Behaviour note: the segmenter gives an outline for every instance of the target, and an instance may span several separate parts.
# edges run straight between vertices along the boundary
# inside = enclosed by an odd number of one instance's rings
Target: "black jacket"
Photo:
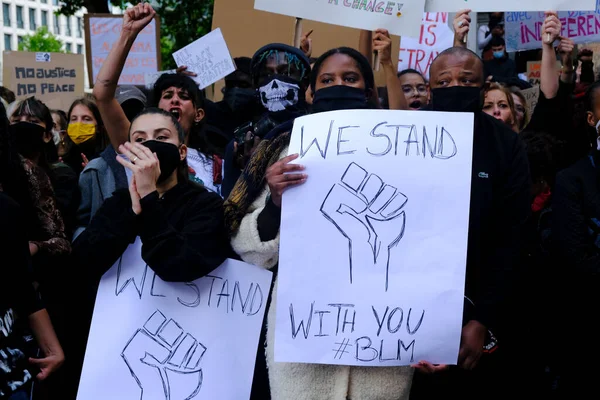
[[[515,274],[523,250],[522,246],[524,227],[530,213],[530,179],[528,161],[525,148],[519,136],[503,123],[484,113],[480,113],[475,116],[471,196],[465,295],[475,302],[474,310],[465,309],[465,323],[471,319],[477,320],[493,331],[500,325],[515,283]]]
[[[594,150],[591,155],[581,159],[570,167],[560,172],[557,176],[553,198],[553,207],[552,240],[554,249],[562,264],[568,271],[568,277],[577,279],[577,281],[582,282],[593,280],[595,285],[597,285],[596,279],[600,276],[600,224],[600,154],[599,150]]]
[[[117,260],[138,235],[142,242],[142,258],[162,280],[187,282],[197,279],[209,273],[223,263],[229,254],[229,247],[223,219],[222,199],[217,195],[191,183],[182,183],[169,190],[161,199],[156,191],[141,199],[142,212],[137,217],[132,210],[130,196],[128,190],[119,190],[102,205],[88,227],[73,243],[73,262],[86,268],[88,276],[92,281],[100,278]]]

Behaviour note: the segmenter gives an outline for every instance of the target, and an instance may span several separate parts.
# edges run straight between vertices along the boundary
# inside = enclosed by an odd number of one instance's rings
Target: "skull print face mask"
[[[269,81],[259,88],[260,99],[264,108],[271,112],[275,112],[282,111],[297,104],[299,100],[299,86],[298,82],[284,75],[272,75]]]

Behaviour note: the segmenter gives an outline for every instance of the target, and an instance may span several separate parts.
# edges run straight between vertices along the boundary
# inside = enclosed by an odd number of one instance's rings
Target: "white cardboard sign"
[[[272,272],[238,261],[228,260],[209,275],[190,283],[167,283],[156,277],[141,259],[141,243],[139,239],[126,250],[123,256],[102,278],[98,291],[77,400],[123,400],[226,399],[230,400],[249,399],[257,348],[272,277]]]
[[[402,36],[418,36],[421,23],[421,17],[423,13],[425,0],[407,0],[399,1],[377,0],[255,0],[255,9],[280,14],[326,23],[360,29],[373,30],[380,28],[386,29],[392,34]]]
[[[308,180],[302,185],[288,190],[283,199],[277,297],[275,345],[275,361],[366,366],[397,366],[427,360],[433,363],[456,364],[462,326],[472,167],[473,129],[473,114],[414,111],[353,110],[321,113],[296,119],[288,154],[299,153],[298,163],[304,165]]]
[[[187,66],[189,71],[196,73],[197,75],[194,79],[198,84],[201,90],[225,77],[236,70],[235,66],[220,28],[218,28],[173,54],[175,60],[178,67],[183,66]]]

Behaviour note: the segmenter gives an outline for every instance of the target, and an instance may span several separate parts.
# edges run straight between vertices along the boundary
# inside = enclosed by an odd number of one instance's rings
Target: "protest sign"
[[[239,261],[229,260],[205,277],[189,283],[167,283],[158,278],[141,258],[141,243],[139,239],[126,250],[121,259],[104,275],[99,286],[78,394],[78,400],[173,399],[219,399],[230,400],[249,399],[259,339],[272,278],[272,272]]]
[[[68,110],[73,101],[84,93],[84,62],[83,55],[77,54],[46,53],[4,51],[3,56],[3,85],[14,92],[18,100],[33,96],[44,102],[50,108]]]
[[[527,72],[526,70],[527,81],[532,85],[540,85],[541,81],[541,61],[529,61],[531,62],[527,62]]]
[[[505,15],[505,35],[507,51],[512,52],[525,50],[538,49],[542,47],[541,29],[545,18],[544,12],[507,12]],[[578,11],[559,12],[559,18],[562,24],[561,37],[572,39],[576,44],[580,44],[600,41],[600,0],[598,0],[595,11],[590,12]]]
[[[183,66],[187,66],[189,71],[194,72],[198,75],[193,78],[198,84],[201,89],[203,89],[235,71],[236,68],[222,34],[221,30],[218,28],[180,50],[174,53],[173,56],[178,67]]]
[[[296,119],[288,154],[300,154],[296,162],[305,166],[308,179],[304,184],[288,190],[283,197],[275,330],[275,361],[368,366],[386,366],[407,365],[424,359],[434,363],[456,364],[462,326],[472,166],[473,131],[473,114],[377,110],[354,110],[322,113]]]
[[[448,25],[448,13],[424,13],[419,37],[418,38],[406,37],[402,37],[399,55],[398,71],[400,71],[408,68],[417,70],[429,79],[429,69],[434,59],[440,52],[453,46],[454,33]]]
[[[523,90],[521,92],[524,96],[526,100],[530,112],[529,116],[533,115],[533,111],[534,111],[539,99],[540,91],[540,90],[539,86],[534,86],[534,87]]]
[[[123,16],[110,14],[86,14],[84,18],[85,24],[86,55],[89,74],[90,85],[92,88],[102,66],[114,45],[118,41],[122,28]],[[119,80],[119,85],[145,85],[145,73],[154,73],[160,70],[161,61],[160,56],[160,25],[158,16],[140,32],[131,48]]]
[[[419,34],[421,16],[424,10],[425,0],[409,0],[399,1],[377,0],[255,0],[255,9],[280,14],[337,25],[369,30],[375,30],[379,28],[387,29],[392,34],[402,36],[418,36]]]
[[[503,0],[501,3],[496,0],[426,0],[425,11],[432,12],[457,12],[463,9],[470,9],[475,12],[492,12],[508,10],[515,11],[540,11],[549,10],[566,11],[570,10],[585,11],[591,11],[595,9],[595,4],[596,0],[546,0],[542,1],[536,0]]]

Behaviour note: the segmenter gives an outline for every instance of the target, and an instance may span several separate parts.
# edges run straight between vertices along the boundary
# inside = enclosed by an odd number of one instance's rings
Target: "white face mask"
[[[277,79],[273,79],[263,86],[259,88],[260,97],[262,105],[269,111],[273,112],[282,111],[289,107],[298,103],[299,85],[285,82]]]
[[[57,146],[60,144],[61,140],[61,138],[60,131],[54,130],[52,130],[53,140],[55,145]]]

